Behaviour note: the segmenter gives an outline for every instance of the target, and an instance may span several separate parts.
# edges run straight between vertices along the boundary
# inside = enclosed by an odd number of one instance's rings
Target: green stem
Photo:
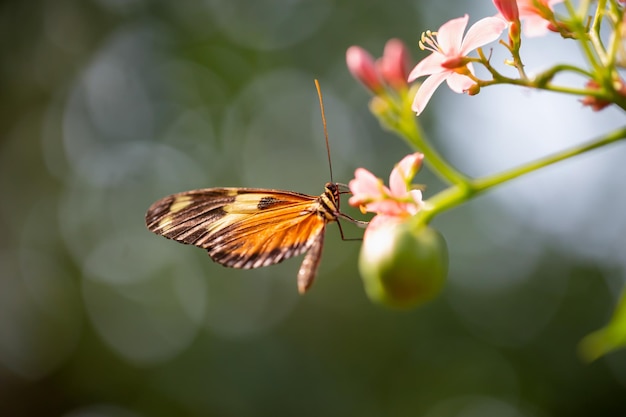
[[[608,94],[605,90],[584,88],[578,88],[551,84],[550,82],[559,72],[570,71],[578,73],[591,79],[597,77],[581,69],[567,65],[558,65],[536,76],[533,80],[517,79],[503,77],[486,81],[480,80],[478,82],[481,87],[489,86],[499,84],[506,84],[522,86],[541,90],[561,93],[583,97],[590,96],[613,103],[626,111],[626,97],[609,89]]]
[[[430,144],[425,138],[424,134],[417,122],[415,117],[403,117],[398,126],[398,133],[404,138],[417,150],[424,154],[425,160],[434,173],[440,176],[444,181],[461,186],[467,183],[471,180],[449,165],[446,161]]]
[[[599,0],[596,9],[595,13],[593,13],[593,18],[589,33],[590,40],[596,50],[603,51],[604,49],[600,33],[605,11],[606,5],[606,0]],[[609,53],[609,57],[612,55]]]
[[[420,127],[409,105],[398,105],[394,105],[394,110],[398,113],[396,119],[387,121],[389,127],[403,139],[414,149],[424,154],[425,162],[431,169],[431,170],[443,180],[451,184],[455,184],[462,187],[471,180],[452,167],[430,144],[427,140],[424,133]]]
[[[588,14],[589,5],[589,1],[583,1],[580,6],[581,8],[581,14],[577,13],[573,5],[570,1],[566,1],[565,3],[570,15],[570,24],[578,39],[578,43],[589,64],[593,69],[592,73],[596,73],[602,69],[602,63],[605,59],[605,51],[600,41],[598,44],[599,39],[594,39],[593,32],[588,34],[585,20]],[[594,48],[590,48],[592,44]]]
[[[454,185],[444,190],[425,201],[425,206],[415,218],[414,223],[416,227],[426,224],[438,214],[461,204],[476,195],[485,192],[494,187],[521,176],[555,163],[626,138],[626,127],[614,131],[604,136],[589,142],[522,165],[496,174],[471,180],[467,183],[460,185]]]
[[[623,39],[622,34],[624,24],[623,19],[623,9],[615,9],[608,18],[613,28],[613,31],[608,42],[607,59],[605,63],[605,68],[614,68],[619,53],[619,49],[621,48]],[[600,26],[593,33],[596,38],[600,40]],[[597,9],[600,10],[600,3]]]
[[[593,78],[593,73],[582,68],[573,65],[567,64],[558,64],[542,72],[535,76],[535,80],[538,80],[547,82],[552,80],[558,73],[565,72],[571,72],[579,74],[586,78]]]

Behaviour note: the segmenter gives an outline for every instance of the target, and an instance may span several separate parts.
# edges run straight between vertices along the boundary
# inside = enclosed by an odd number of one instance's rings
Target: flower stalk
[[[425,201],[422,209],[415,217],[413,223],[415,227],[429,223],[437,214],[455,207],[475,196],[514,179],[553,164],[610,144],[626,138],[626,128],[620,128],[601,137],[584,144],[547,156],[499,173],[479,178],[469,180],[463,184],[450,187],[444,190]]]

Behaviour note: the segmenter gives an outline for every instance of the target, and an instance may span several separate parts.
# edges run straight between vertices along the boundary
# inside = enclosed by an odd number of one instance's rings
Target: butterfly
[[[189,244],[205,249],[214,261],[228,267],[250,269],[276,264],[286,259],[306,253],[297,275],[297,290],[302,294],[308,290],[314,281],[321,259],[326,225],[331,222],[337,222],[342,239],[346,240],[338,220],[342,218],[359,226],[365,226],[367,222],[356,220],[340,211],[340,195],[349,192],[345,185],[332,182],[332,170],[331,166],[331,182],[326,183],[322,195],[314,196],[290,191],[256,188],[211,188],[188,191],[167,196],[152,204],[145,216],[146,226],[152,232],[185,244]],[[320,105],[330,167],[330,155],[323,103],[319,83],[315,79]]]

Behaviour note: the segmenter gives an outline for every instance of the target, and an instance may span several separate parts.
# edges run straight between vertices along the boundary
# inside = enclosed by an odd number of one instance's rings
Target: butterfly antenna
[[[319,82],[316,78],[315,80],[315,84],[319,100],[320,107],[324,133],[327,151],[328,160],[330,173],[330,179],[333,183],[333,176],[331,158],[328,135],[327,126],[323,102],[322,94]]]

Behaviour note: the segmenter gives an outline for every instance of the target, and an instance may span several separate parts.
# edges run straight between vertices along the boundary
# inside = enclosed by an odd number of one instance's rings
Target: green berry
[[[409,228],[407,222],[384,224],[366,232],[359,259],[359,269],[368,297],[373,301],[395,308],[406,309],[418,306],[432,299],[440,293],[447,275],[448,264],[447,245],[442,235],[436,230],[425,226],[416,231]]]

